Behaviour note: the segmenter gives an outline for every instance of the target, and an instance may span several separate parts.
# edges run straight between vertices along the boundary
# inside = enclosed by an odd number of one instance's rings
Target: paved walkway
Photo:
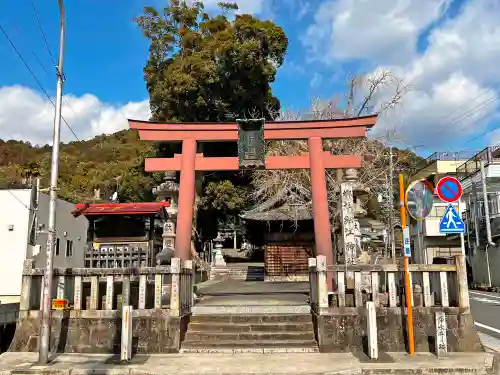
[[[329,354],[312,353],[280,354],[183,354],[135,356],[129,364],[123,365],[114,357],[108,355],[70,354],[62,354],[55,357],[52,364],[48,366],[36,365],[37,353],[5,353],[0,356],[0,375],[17,374],[72,375],[94,374],[105,375],[193,375],[197,374],[216,375],[291,375],[295,374],[308,375],[342,375],[427,374],[478,374],[485,375],[492,372],[494,355],[490,353],[450,353],[446,358],[438,358],[431,354],[417,354],[411,357],[403,353],[384,353],[378,361],[361,360],[349,353]]]
[[[203,283],[198,285],[198,293],[202,296],[197,305],[221,306],[258,305],[266,306],[267,305],[306,305],[308,300],[309,284],[306,282],[293,282],[289,283],[283,282],[244,281],[234,280],[228,280],[212,283]]]

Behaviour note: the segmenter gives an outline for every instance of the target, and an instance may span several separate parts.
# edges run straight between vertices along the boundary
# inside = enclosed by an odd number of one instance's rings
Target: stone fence
[[[122,305],[133,305],[133,324],[134,350],[140,352],[154,353],[177,352],[188,322],[193,302],[193,290],[194,276],[192,260],[184,261],[181,267],[181,259],[173,258],[170,266],[107,269],[91,268],[54,269],[54,277],[52,298],[66,299],[69,303],[65,310],[52,310],[51,317],[52,324],[51,345],[53,351],[70,352],[119,353],[120,346]],[[15,336],[10,351],[36,351],[38,347],[38,335],[41,319],[42,288],[44,269],[33,268],[33,263],[30,259],[24,263],[20,309]]]
[[[315,322],[320,349],[324,351],[355,350],[354,346],[366,352],[367,304],[372,302],[376,312],[377,333],[380,350],[389,352],[407,351],[406,317],[407,313],[404,288],[404,267],[395,264],[375,265],[326,265],[326,257],[319,256],[309,259],[310,303]],[[483,351],[470,311],[465,260],[464,256],[455,256],[455,264],[437,265],[409,264],[411,288],[412,293],[415,340],[416,351],[435,351],[435,321],[436,313],[445,312],[448,330],[448,351]],[[333,278],[334,292],[328,293],[326,281],[328,276]]]

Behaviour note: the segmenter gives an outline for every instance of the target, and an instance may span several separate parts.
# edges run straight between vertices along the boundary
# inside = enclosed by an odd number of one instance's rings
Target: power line
[[[497,125],[492,128],[494,129],[488,129],[482,133],[470,139],[469,139],[462,143],[462,144],[474,141],[475,140],[495,130],[500,128],[500,124]],[[497,107],[492,111],[487,113],[479,119],[472,124],[474,124],[495,113],[498,111],[498,107]]]
[[[9,189],[6,190],[21,204],[27,209],[30,211],[34,211],[33,209],[29,207],[23,202],[22,202],[20,198],[16,195]]]
[[[46,48],[51,58],[54,65],[55,66],[56,66],[56,62],[54,57],[50,49],[50,47],[41,23],[37,9],[33,0],[30,0],[38,25],[45,43]]]
[[[8,41],[11,46],[14,50],[23,63],[30,74],[44,94],[52,105],[55,107],[55,104],[50,97],[47,92],[34,73],[21,54],[1,24],[0,25],[0,29]],[[80,140],[74,131],[63,116],[60,116],[68,128],[77,140],[80,141]]]
[[[31,52],[37,61],[40,66],[44,71],[47,75],[50,75],[48,71],[45,67],[36,53],[32,50],[31,51]],[[22,38],[23,38],[24,42],[28,45],[28,41],[27,40],[23,35],[17,25],[13,24],[17,34]]]
[[[31,53],[32,53],[35,58],[40,66],[48,76],[52,76],[51,75],[46,68],[36,53],[30,48]],[[63,99],[66,104],[74,114],[75,115],[77,119],[81,121],[81,119],[78,114],[74,109],[67,99],[63,94]],[[12,24],[16,30],[17,34],[23,38],[25,44],[29,47],[29,43],[27,39],[21,32],[19,28],[16,24]]]
[[[441,129],[436,133],[431,133],[435,136],[441,135],[444,132],[448,130],[449,126],[461,122],[476,113],[484,107],[498,100],[498,97],[492,97],[481,102],[476,106],[473,107],[452,120],[446,122],[442,124]],[[493,87],[486,90],[481,94],[472,99],[473,102],[488,92],[493,90]],[[439,120],[438,119],[437,125],[441,121],[463,108],[460,107],[455,110],[446,116]],[[464,128],[459,129],[463,130]]]
[[[479,105],[473,108],[465,113],[460,117],[451,122],[448,122],[444,128],[439,132],[434,134],[436,136],[441,134],[445,131],[452,125],[457,124],[470,117],[481,110],[482,109],[487,106],[498,101],[498,98],[494,97],[483,102]],[[487,115],[482,117],[474,122],[470,123],[468,123],[464,126],[458,129],[458,131],[464,130],[465,129],[476,123],[487,116],[490,113],[487,113]]]

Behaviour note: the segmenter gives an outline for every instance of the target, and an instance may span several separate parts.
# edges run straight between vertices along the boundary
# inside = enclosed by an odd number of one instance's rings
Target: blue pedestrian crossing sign
[[[465,225],[461,217],[457,212],[454,207],[450,204],[447,208],[445,213],[440,222],[440,233],[452,233],[456,234],[465,232]]]

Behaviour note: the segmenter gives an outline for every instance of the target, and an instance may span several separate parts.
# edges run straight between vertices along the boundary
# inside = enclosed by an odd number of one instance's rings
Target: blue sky
[[[415,148],[420,153],[478,148],[488,144],[500,143],[500,132],[487,130],[497,126],[496,111],[500,74],[497,64],[500,58],[500,2],[493,0],[376,0],[240,0],[239,4],[242,11],[273,20],[283,27],[289,39],[289,47],[285,62],[279,71],[274,90],[285,108],[307,109],[312,98],[330,99],[334,93],[342,92],[348,73],[378,74],[388,70],[412,87],[395,108],[390,110],[379,122],[374,136],[381,136],[394,129],[398,143]],[[147,92],[144,85],[142,69],[147,58],[148,43],[132,20],[147,5],[161,6],[167,2],[138,0],[117,1],[103,0],[66,0],[67,30],[65,102],[64,116],[81,139],[125,128],[127,117],[147,118]],[[35,143],[47,143],[51,137],[52,107],[4,36],[0,34],[0,137],[30,140]],[[46,48],[30,0],[0,1],[0,23],[51,97],[55,91],[55,80],[51,58]],[[53,55],[57,57],[59,15],[57,1],[33,0]],[[381,89],[376,104],[381,105],[393,95],[395,87]],[[206,8],[213,9],[214,0],[205,0]],[[71,140],[71,133],[63,129],[64,140]],[[38,57],[50,75],[43,70],[33,53]]]

